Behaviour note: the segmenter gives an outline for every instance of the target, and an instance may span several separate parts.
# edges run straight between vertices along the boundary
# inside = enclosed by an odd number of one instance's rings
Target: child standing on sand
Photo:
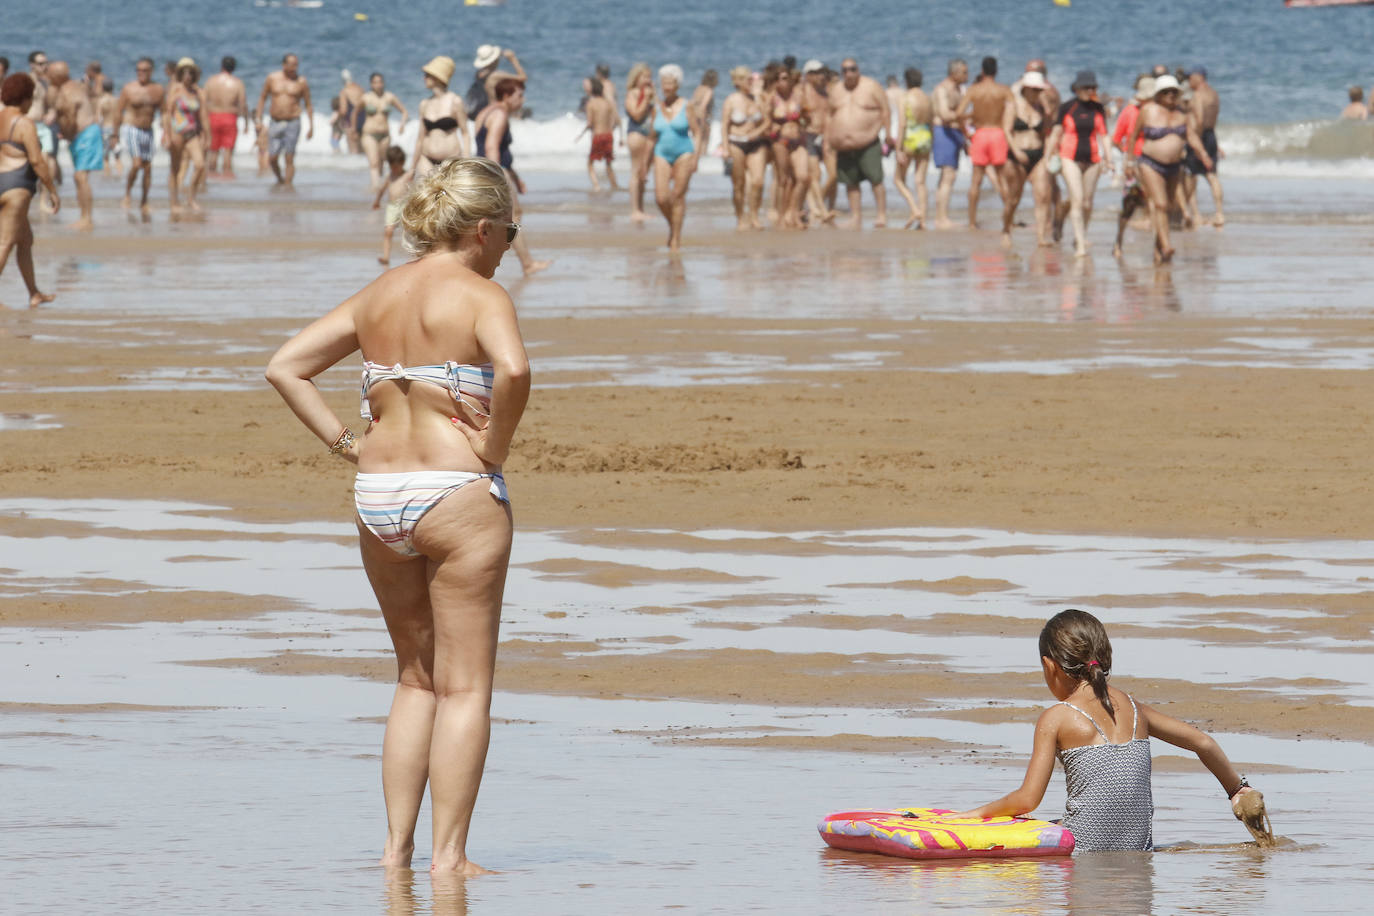
[[[382,252],[377,261],[383,265],[389,264],[392,243],[395,227],[399,223],[403,199],[407,194],[414,175],[405,169],[405,153],[399,146],[392,146],[387,149],[386,158],[390,171],[387,180],[379,189],[372,205],[373,210],[379,209],[383,195],[387,196],[388,201],[385,212],[385,224],[383,232]]]
[[[1065,771],[1068,795],[1063,823],[1074,834],[1076,851],[1152,849],[1152,812],[1150,736],[1196,753],[1225,789],[1234,810],[1263,846],[1273,842],[1263,811],[1262,797],[1233,766],[1214,739],[1191,725],[1147,707],[1108,683],[1112,660],[1110,643],[1102,623],[1090,613],[1070,609],[1055,615],[1040,632],[1039,649],[1045,682],[1059,703],[1043,712],[1036,724],[1032,755],[1021,787],[997,800],[957,816],[974,818],[1027,814],[1042,801],[1057,756]]]

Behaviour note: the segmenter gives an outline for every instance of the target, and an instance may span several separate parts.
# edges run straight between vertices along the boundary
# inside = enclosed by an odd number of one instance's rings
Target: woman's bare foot
[[[71,227],[74,231],[83,232],[89,232],[93,230],[93,222],[87,218],[81,218],[74,222]]]
[[[1010,249],[1012,246],[1012,238],[1010,232],[1003,232],[1001,236],[1001,244],[1003,248]]]
[[[199,214],[204,211],[197,201],[193,199],[188,202],[188,206],[191,212]]]
[[[29,300],[29,307],[33,308],[55,300],[55,294],[47,294],[35,289],[30,295]]]
[[[527,264],[523,265],[524,276],[530,276],[546,269],[552,265],[553,261],[532,261]]]
[[[380,860],[379,864],[388,869],[397,868],[410,868],[414,850],[413,843],[404,846],[399,845],[392,849],[389,842],[388,847],[384,852]]]
[[[439,861],[432,862],[430,870],[432,876],[443,876],[470,877],[487,874],[500,874],[498,872],[484,868],[464,858],[450,863]]]
[[[1225,219],[1222,213],[1218,213],[1214,215],[1213,226],[1219,229],[1224,227],[1225,223]]]
[[[954,225],[950,220],[945,219],[936,221],[934,228],[943,231],[954,229]]]
[[[642,211],[633,211],[630,216],[630,221],[637,223],[642,223],[647,220],[647,214]]]

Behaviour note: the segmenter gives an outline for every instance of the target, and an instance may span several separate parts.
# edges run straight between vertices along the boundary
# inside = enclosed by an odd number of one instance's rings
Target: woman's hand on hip
[[[455,416],[450,418],[452,425],[466,437],[474,454],[487,465],[500,466],[508,455],[508,447],[499,447],[488,439],[489,422],[478,426],[467,418]]]

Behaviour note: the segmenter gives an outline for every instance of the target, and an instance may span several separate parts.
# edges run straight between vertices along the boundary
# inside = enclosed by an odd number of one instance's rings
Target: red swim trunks
[[[976,166],[1001,166],[1007,161],[1009,150],[1006,136],[1002,129],[994,127],[982,127],[975,132],[970,141],[970,156],[972,164]]]
[[[210,150],[233,150],[236,142],[237,134],[237,115],[232,112],[214,112],[209,114],[210,135]]]
[[[612,162],[614,158],[614,134],[608,133],[593,134],[591,149],[589,157],[589,162],[601,161]]]

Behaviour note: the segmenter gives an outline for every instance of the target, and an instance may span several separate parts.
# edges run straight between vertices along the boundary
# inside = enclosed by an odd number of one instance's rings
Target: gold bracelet
[[[355,441],[355,437],[352,431],[348,427],[344,427],[338,438],[329,448],[329,452],[334,455],[340,455],[346,452],[351,448]]]

